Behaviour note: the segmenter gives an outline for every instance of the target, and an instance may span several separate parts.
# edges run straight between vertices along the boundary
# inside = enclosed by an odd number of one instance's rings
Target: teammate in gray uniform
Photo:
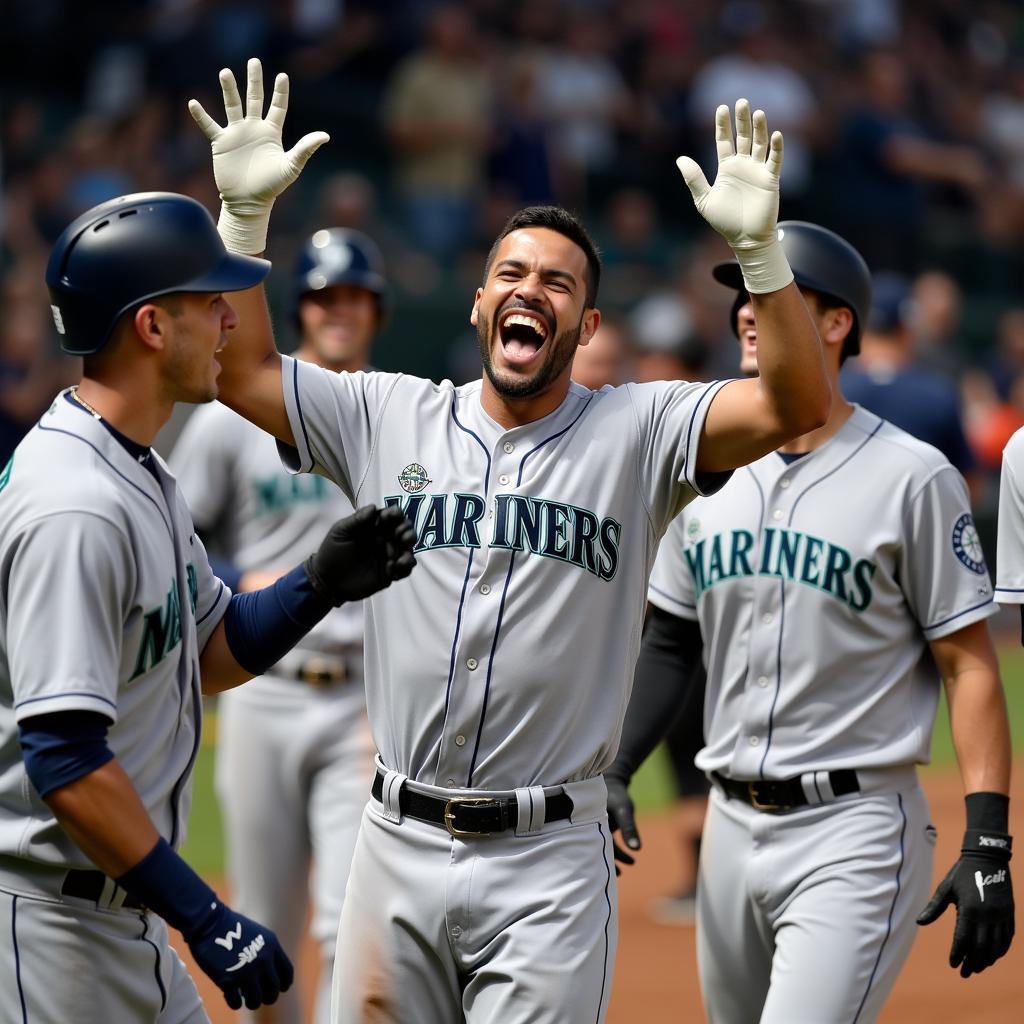
[[[334,951],[348,870],[373,768],[373,748],[366,717],[362,667],[363,605],[349,602],[327,616],[282,661],[250,684],[219,697],[216,784],[226,829],[228,874],[233,898],[242,911],[268,924],[288,949],[298,947],[312,899],[311,930],[322,955],[314,1018],[320,1024],[328,1021]],[[214,566],[234,590],[249,591],[270,583],[308,552],[311,537],[322,535],[336,519],[354,510],[343,492],[321,476],[291,476],[283,470],[273,438],[221,404],[215,402],[195,410],[169,459],[201,536],[216,539],[229,564]],[[318,230],[301,248],[293,275],[293,308],[301,339],[295,357],[336,372],[363,370],[387,300],[383,261],[374,242],[356,230]],[[256,1011],[259,1021],[297,1024],[303,1018],[297,985],[273,1006]]]
[[[65,351],[84,356],[82,384],[59,394],[0,474],[0,909],[0,1022],[193,1023],[207,1020],[194,985],[168,942],[165,922],[181,931],[197,963],[223,991],[229,1006],[270,1004],[291,984],[292,968],[273,932],[226,907],[174,851],[185,835],[192,769],[199,746],[201,695],[239,685],[276,661],[335,605],[363,597],[412,571],[412,528],[397,515],[369,507],[333,525],[314,554],[267,589],[235,597],[212,573],[174,478],[149,445],[177,401],[209,402],[217,395],[218,353],[238,320],[225,295],[263,279],[270,264],[227,252],[208,213],[191,198],[167,193],[144,193],[113,200],[83,214],[57,239],[46,271],[55,320]]]
[[[333,478],[355,503],[373,496],[405,511],[416,527],[419,567],[408,585],[366,602],[366,701],[379,762],[354,857],[339,933],[332,1015],[336,1021],[600,1022],[607,1006],[616,942],[616,896],[602,772],[615,752],[637,652],[647,578],[660,535],[685,503],[722,485],[730,470],[825,422],[830,399],[819,341],[775,236],[782,136],[769,136],[765,116],[739,101],[734,142],[729,108],[720,107],[715,124],[720,162],[714,188],[690,159],[679,161],[698,208],[732,243],[765,326],[761,379],[712,383],[662,382],[592,391],[570,381],[572,356],[598,328],[599,259],[582,225],[558,207],[530,208],[513,217],[494,244],[471,309],[484,367],[483,379],[460,387],[388,373],[336,374],[277,354],[261,289],[242,297],[244,330],[233,341],[221,380],[223,400],[281,440],[287,465]],[[266,121],[260,63],[250,60],[246,114],[230,70],[220,73],[228,124],[221,128],[194,100],[189,108],[211,142],[222,207],[219,228],[230,249],[262,252],[272,199],[281,188],[280,130],[288,79],[279,75]]]
[[[838,367],[856,350],[870,299],[869,271],[856,251],[832,231],[804,222],[782,222],[778,234],[823,339],[835,400],[827,424],[739,471],[717,494],[688,505],[665,535],[650,582],[651,626],[645,637],[619,752],[607,773],[610,816],[632,850],[640,846],[626,785],[685,700],[687,669],[702,657],[707,670],[703,747],[696,760],[713,783],[703,840],[697,901],[698,965],[706,1011],[712,1024],[874,1021],[911,947],[918,923],[929,923],[952,902],[958,911],[950,961],[964,976],[982,970],[1006,952],[1014,931],[1007,828],[1010,742],[1003,692],[986,620],[996,610],[963,479],[940,452],[841,397]],[[935,833],[915,767],[927,761],[942,678],[968,807],[962,855],[928,903]],[[756,375],[763,335],[735,262],[716,266],[715,278],[738,291],[733,311],[743,371]]]

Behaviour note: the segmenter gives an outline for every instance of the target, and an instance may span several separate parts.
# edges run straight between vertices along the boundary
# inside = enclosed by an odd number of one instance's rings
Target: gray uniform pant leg
[[[373,800],[364,813],[341,922],[334,976],[332,1015],[333,1024],[358,1024],[370,1020],[384,1024],[485,1024],[601,1024],[610,997],[617,933],[617,902],[611,844],[606,823],[570,825],[538,835],[456,839],[444,830],[406,818],[400,825],[386,820]]]
[[[916,785],[899,792],[880,793],[781,814],[763,813],[712,791],[701,854],[701,879],[698,889],[698,964],[702,994],[710,1024],[821,1024],[824,1020],[866,1024],[876,1019],[911,948],[916,932],[915,919],[930,894],[934,834],[925,797]]]
[[[232,903],[239,911],[275,931],[289,957],[298,958],[312,896],[312,932],[322,953],[315,1022],[325,1024],[329,1017],[330,987],[337,930],[352,853],[373,773],[373,751],[360,684],[341,689],[314,690],[302,683],[267,680],[270,685],[251,692],[223,694],[219,704],[216,785],[224,822]],[[294,986],[267,1011],[280,1024],[302,1024],[299,984]],[[256,1018],[243,1009],[240,1019],[250,1021]]]
[[[196,988],[176,952],[169,946],[166,925],[155,915],[129,911],[103,911],[90,908],[83,900],[79,906],[0,890],[0,1024],[51,1024],[57,1022],[92,1024],[210,1024]]]

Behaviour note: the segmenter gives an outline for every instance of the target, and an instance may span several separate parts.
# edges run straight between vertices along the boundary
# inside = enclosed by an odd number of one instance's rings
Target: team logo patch
[[[952,533],[952,544],[954,552],[959,560],[970,570],[979,575],[987,572],[984,556],[977,530],[972,517],[969,513],[964,513],[958,519],[954,525]]]
[[[416,493],[421,491],[431,482],[424,467],[417,463],[412,463],[405,467],[398,477],[399,483],[407,493]]]

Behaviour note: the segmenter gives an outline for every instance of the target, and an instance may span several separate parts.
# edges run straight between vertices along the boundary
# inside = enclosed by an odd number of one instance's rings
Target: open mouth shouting
[[[505,361],[512,367],[527,367],[537,358],[550,334],[548,320],[540,313],[527,307],[516,306],[503,311],[498,318],[498,335]]]

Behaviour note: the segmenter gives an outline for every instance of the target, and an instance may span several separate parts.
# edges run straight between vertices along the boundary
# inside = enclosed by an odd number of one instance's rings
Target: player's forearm
[[[799,290],[793,282],[778,291],[751,295],[757,326],[757,348],[758,380],[763,408],[761,413],[766,431],[777,437],[768,452],[786,442],[816,429],[826,422],[831,407],[832,393],[826,370],[821,341]]]
[[[959,765],[965,793],[986,792],[1009,794],[1011,766],[1011,743],[1005,699],[998,673],[989,669],[964,670],[956,677],[945,681],[952,737]]]
[[[115,758],[84,776],[51,792],[44,798],[62,828],[89,859],[109,877],[118,877],[142,860],[156,844],[160,837],[130,779]]]
[[[222,369],[218,378],[218,398],[241,415],[287,444],[295,443],[282,396],[281,365],[263,287],[232,293],[230,300],[238,315],[239,325],[229,334],[227,344],[217,357]]]

